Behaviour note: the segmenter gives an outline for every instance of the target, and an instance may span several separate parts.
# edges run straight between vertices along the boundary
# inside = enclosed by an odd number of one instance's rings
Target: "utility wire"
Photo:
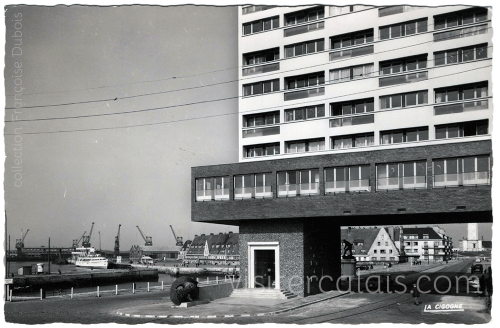
[[[149,83],[165,81],[205,75],[224,71],[238,69],[246,67],[247,66],[238,66],[234,67],[217,70],[194,74],[167,78],[134,82],[104,86],[85,88],[66,90],[56,91],[52,91],[36,93],[26,93],[22,95],[37,95],[58,93],[78,91],[93,90],[97,89],[110,88],[121,86],[125,86],[138,84],[145,83]],[[404,37],[427,34],[430,33],[439,33],[440,30],[434,31],[427,30],[426,32],[416,33],[409,35],[405,35],[401,37]],[[380,37],[374,37],[373,43],[390,40],[393,38],[385,39],[380,39]],[[324,18],[323,20],[334,18],[343,15],[337,15]],[[492,20],[487,20],[480,22],[475,22],[475,24],[482,23],[487,23]],[[336,49],[330,49],[322,51],[323,52],[337,51]],[[428,30],[430,26],[434,26],[434,24],[427,24],[426,26]],[[291,28],[288,26],[277,28],[278,29]],[[6,95],[7,97],[11,97],[16,95]],[[376,8],[365,9],[367,10],[378,9]],[[489,27],[483,30],[491,29],[493,27]],[[351,33],[345,33],[348,34],[355,34],[356,32]],[[407,22],[402,22],[399,24],[404,24]],[[444,32],[448,31],[445,28],[443,31]],[[328,38],[330,39],[336,36],[333,36]],[[338,35],[339,36],[346,35],[344,34]],[[477,24],[472,26],[478,26]],[[409,46],[415,46],[417,44]]]
[[[107,102],[112,101],[130,99],[140,97],[156,95],[189,90],[197,89],[242,81],[249,79],[253,79],[256,77],[251,77],[247,78],[243,78],[239,80],[233,80],[200,86],[177,89],[136,95],[122,97],[108,98],[97,100],[84,101],[45,105],[23,106],[24,109],[36,108],[59,107],[61,106],[76,105],[91,103]],[[375,53],[366,54],[361,56],[351,57],[346,58],[315,65],[293,69],[285,71],[280,71],[273,73],[262,75],[259,77],[268,77],[274,75],[281,74],[294,71],[323,66],[364,57],[375,55],[407,48],[416,46],[427,43],[434,42],[433,40],[415,44],[395,49],[391,49]],[[14,107],[7,107],[4,109],[17,109]],[[433,58],[426,61],[429,62],[433,62]],[[489,46],[486,48],[491,48],[494,46]]]
[[[132,127],[136,127],[156,125],[195,120],[200,119],[209,118],[240,114],[239,113],[229,113],[212,115],[194,118],[167,121],[150,123],[115,127],[95,128],[88,129],[66,130],[53,131],[39,132],[35,132],[7,134],[4,133],[4,135],[22,135],[20,134],[28,135],[41,134],[62,133],[71,132],[94,131],[101,130],[120,129]],[[492,66],[493,65],[488,65],[468,70],[452,73],[434,77],[429,79],[415,82],[413,83],[424,82],[430,80],[464,73]],[[336,96],[327,98],[322,101],[336,98],[359,94],[363,94],[367,92],[390,88],[397,87],[401,85],[394,85],[370,90],[365,90],[351,94],[341,95]],[[258,111],[283,107],[286,107],[286,105],[281,105],[283,106],[278,106],[266,108],[260,108],[254,111]],[[90,116],[84,116],[86,117],[101,116],[105,114],[97,114]],[[146,109],[149,110],[157,110],[155,109]],[[51,118],[54,119],[62,119],[60,118]],[[226,99],[231,99],[235,97],[233,97]],[[245,113],[251,112],[250,110]],[[311,101],[307,102],[310,103]]]

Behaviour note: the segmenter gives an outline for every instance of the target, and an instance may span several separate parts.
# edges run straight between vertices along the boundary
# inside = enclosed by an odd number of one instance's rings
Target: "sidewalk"
[[[236,298],[224,298],[215,300],[209,303],[188,308],[171,308],[173,304],[169,301],[159,304],[144,306],[139,306],[121,309],[116,313],[125,316],[135,317],[180,318],[209,318],[232,317],[244,317],[272,315],[293,310],[305,306],[348,294],[348,293],[336,291],[331,291],[326,293],[316,295],[305,298],[283,299],[258,299]]]

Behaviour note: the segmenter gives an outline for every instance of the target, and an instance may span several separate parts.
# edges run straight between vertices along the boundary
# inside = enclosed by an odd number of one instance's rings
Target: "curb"
[[[269,312],[264,313],[248,314],[237,314],[215,315],[135,315],[119,312],[116,313],[119,315],[128,317],[145,318],[168,318],[187,319],[191,319],[195,318],[200,319],[225,318],[248,317],[253,317],[270,316],[279,314],[290,311],[307,306],[324,301],[335,298],[350,294],[348,291],[344,293],[340,294],[318,300],[313,301],[296,306],[280,310]]]

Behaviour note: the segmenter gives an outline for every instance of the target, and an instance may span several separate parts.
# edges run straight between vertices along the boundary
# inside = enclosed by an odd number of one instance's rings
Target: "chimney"
[[[202,237],[206,236],[204,235],[206,234],[201,234]]]
[[[211,236],[215,235],[213,234],[215,233],[210,233]]]
[[[199,237],[197,236],[199,235],[195,234],[195,238]]]
[[[224,233],[220,232],[219,235],[222,235]]]

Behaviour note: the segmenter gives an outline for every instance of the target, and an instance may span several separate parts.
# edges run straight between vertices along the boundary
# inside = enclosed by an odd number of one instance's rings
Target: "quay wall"
[[[125,270],[121,269],[115,270],[92,270],[91,272],[79,273],[48,274],[19,276],[13,277],[13,287],[49,288],[89,287],[101,285],[113,284],[131,282],[150,281],[148,282],[158,281],[158,270],[150,268],[135,269]]]
[[[233,274],[239,275],[239,268],[229,267],[207,267],[209,268],[201,267],[172,267],[152,265],[132,264],[131,266],[134,268],[148,268],[158,270],[159,273],[164,273],[169,274],[174,276],[178,274],[181,275],[235,275]]]

